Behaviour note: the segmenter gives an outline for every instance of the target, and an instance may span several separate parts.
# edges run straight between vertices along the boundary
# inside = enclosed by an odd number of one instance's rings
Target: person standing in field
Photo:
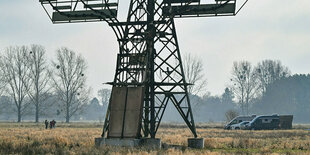
[[[52,120],[53,124],[52,122],[53,126],[54,129],[55,127],[56,121],[54,120]]]
[[[50,121],[50,129],[52,129],[53,125],[53,121]]]
[[[45,129],[48,129],[49,122],[46,120],[45,121]]]

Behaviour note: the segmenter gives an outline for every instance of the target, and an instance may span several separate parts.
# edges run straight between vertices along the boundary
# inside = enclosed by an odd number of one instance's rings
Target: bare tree
[[[27,59],[29,63],[29,83],[26,83],[27,88],[27,92],[31,101],[31,103],[33,103],[35,107],[35,122],[39,122],[39,115],[41,112],[42,105],[46,102],[45,101],[49,95],[50,86],[48,85],[50,81],[50,77],[51,75],[48,66],[47,60],[45,54],[45,50],[43,46],[37,45],[31,45],[30,52],[27,56]]]
[[[111,90],[109,89],[101,89],[99,90],[98,91],[98,95],[101,101],[102,105],[108,105],[111,94]]]
[[[200,59],[196,56],[194,56],[190,53],[185,53],[183,56],[183,63],[185,78],[187,83],[194,84],[188,86],[188,91],[190,94],[197,95],[199,94],[202,95],[205,93],[206,89],[207,81],[205,77],[203,65],[202,60]]]
[[[232,82],[232,87],[231,89],[234,93],[237,98],[238,102],[241,107],[242,113],[245,114],[245,111],[248,115],[249,104],[253,98],[257,95],[258,89],[257,79],[255,74],[253,71],[252,64],[251,66],[250,62],[244,61],[240,61],[242,62],[234,62],[233,66],[231,82]]]
[[[68,123],[71,117],[77,112],[82,110],[85,104],[87,104],[89,98],[89,94],[90,90],[86,86],[86,77],[85,72],[87,68],[86,63],[84,59],[81,55],[77,55],[74,51],[70,50],[67,48],[60,48],[57,52],[57,59],[52,64],[57,68],[52,78],[54,88],[57,95],[60,100],[60,105],[61,111],[65,113],[66,122]]]
[[[290,71],[287,66],[283,66],[279,60],[264,60],[260,62],[259,62],[255,68],[255,70],[254,70],[258,78],[261,92],[262,92],[263,95],[266,91],[267,86],[277,80],[283,77],[287,77],[290,75]]]
[[[4,70],[5,72],[4,67],[5,67],[3,61],[2,56],[0,56],[0,68],[3,68],[1,69],[0,70],[0,95],[1,97],[3,93],[6,88],[7,84],[7,82],[5,80],[5,74]]]
[[[231,109],[227,111],[226,110],[225,115],[227,122],[231,121],[233,119],[239,115],[237,111]]]
[[[7,84],[7,81],[6,83],[4,73],[3,71],[5,70],[1,69],[0,70],[0,100],[1,98],[3,93],[6,88]],[[1,114],[3,110],[4,112],[5,107],[3,106],[5,106],[3,102],[1,100],[0,105],[0,114]],[[0,68],[4,68],[2,61],[3,61],[2,56],[0,56]]]
[[[16,106],[17,110],[18,123],[19,122],[21,122],[22,116],[23,115],[28,104],[27,105],[25,101],[27,94],[27,89],[26,85],[28,85],[29,79],[29,75],[28,77],[29,72],[28,63],[26,56],[29,52],[28,48],[25,46],[20,46],[22,47],[15,46],[17,47],[8,47],[5,51],[4,55],[1,58],[1,69],[3,74],[4,80],[8,85],[7,90],[6,92],[11,96]]]

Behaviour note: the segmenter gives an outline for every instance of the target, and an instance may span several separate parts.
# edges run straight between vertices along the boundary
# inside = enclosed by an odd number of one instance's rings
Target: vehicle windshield
[[[259,116],[255,117],[253,120],[252,119],[249,123],[253,124],[251,123],[255,122],[255,120],[256,120],[261,116]]]
[[[232,120],[227,124],[229,125],[233,124],[237,124],[237,122],[236,118]]]

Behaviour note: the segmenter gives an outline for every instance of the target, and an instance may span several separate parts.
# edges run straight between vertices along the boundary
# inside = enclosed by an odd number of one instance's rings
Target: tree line
[[[35,122],[39,122],[40,116],[47,117],[59,117],[64,118],[67,123],[72,117],[77,120],[84,119],[88,120],[93,119],[104,120],[104,113],[109,101],[111,89],[102,89],[98,91],[98,95],[99,99],[94,98],[90,101],[90,89],[86,84],[87,75],[86,77],[87,64],[85,59],[79,54],[65,47],[59,48],[56,52],[56,57],[52,59],[47,59],[45,47],[39,45],[33,45],[29,46],[12,46],[5,49],[0,55],[0,115],[4,112],[12,111],[16,114],[18,122],[21,122],[23,116],[35,115]],[[291,75],[291,71],[278,60],[264,60],[254,65],[247,61],[237,61],[233,63],[229,83],[221,95],[213,96],[207,91],[207,82],[204,69],[203,62],[200,58],[193,55],[184,53],[183,57],[183,65],[186,82],[194,85],[188,85],[188,89],[196,121],[200,122],[213,121],[221,121],[225,120],[225,114],[230,115],[238,112],[242,114],[265,114],[270,113],[297,114],[299,119],[307,116],[310,111],[309,103],[310,101],[310,75]],[[167,106],[166,113],[167,117],[163,117],[163,121],[176,121],[181,120],[174,108]]]
[[[296,121],[300,123],[309,123],[310,111],[310,74],[304,75],[306,74],[296,74],[291,76],[285,77],[275,81],[271,84],[267,86],[265,92],[260,99],[253,102],[252,111],[254,110],[258,113],[263,114],[273,113],[286,114],[293,114]]]
[[[90,88],[86,84],[86,73],[87,65],[85,59],[79,54],[65,47],[59,48],[56,52],[56,59],[48,60],[46,55],[46,51],[44,47],[40,45],[32,45],[30,46],[12,46],[8,47],[1,53],[0,60],[0,76],[1,96],[8,96],[9,103],[13,104],[15,108],[17,117],[17,122],[21,122],[23,116],[30,112],[28,107],[33,106],[35,109],[35,122],[39,122],[40,115],[52,106],[57,106],[57,111],[65,117],[66,122],[69,122],[71,117],[76,113],[83,109],[89,99]],[[49,99],[55,99],[53,105],[46,104]]]
[[[194,84],[188,86],[188,91],[190,96],[196,122],[221,121],[226,119],[230,119],[232,115],[243,114],[241,115],[260,114],[270,114],[274,113],[283,114],[296,114],[297,120],[302,121],[310,110],[308,99],[310,102],[310,95],[304,95],[310,91],[310,88],[303,86],[301,83],[307,84],[306,80],[302,80],[299,76],[310,78],[308,75],[291,75],[290,69],[284,65],[278,60],[263,60],[254,65],[248,61],[236,61],[232,63],[231,75],[227,86],[221,95],[212,96],[207,90],[207,82],[202,59],[186,52],[183,56],[183,66],[187,83]],[[164,121],[178,121],[182,122],[174,108],[168,106],[166,112],[168,116],[163,118]],[[294,85],[290,84],[294,80]],[[295,112],[291,110],[295,108]],[[282,81],[281,85],[278,84]]]
[[[289,69],[285,66],[278,60],[264,60],[260,62],[254,67],[250,62],[246,61],[233,62],[231,79],[230,80],[230,85],[229,87],[234,94],[236,102],[240,107],[242,114],[249,114],[249,110],[250,104],[259,99],[266,93],[266,89],[277,80],[290,76],[291,73]]]
[[[222,95],[212,96],[208,91],[202,91],[199,93],[192,93],[191,97],[195,117],[198,122],[219,121],[225,120],[238,113],[243,115],[260,114],[294,114],[294,119],[298,122],[309,122],[308,117],[310,117],[310,75],[300,74],[291,75],[290,69],[284,65],[278,60],[263,60],[254,65],[248,61],[234,61],[232,67],[229,82]],[[199,59],[195,61],[203,61]]]

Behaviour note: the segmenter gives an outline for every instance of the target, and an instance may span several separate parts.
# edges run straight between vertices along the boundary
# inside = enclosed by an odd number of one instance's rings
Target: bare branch
[[[29,74],[28,62],[26,58],[27,53],[28,55],[29,49],[25,46],[18,46],[14,47],[8,47],[5,51],[4,55],[1,57],[2,69],[1,67],[4,78],[3,79],[7,84],[8,82],[8,89],[7,93],[12,97],[17,108],[18,122],[22,121],[21,120],[22,115],[25,109],[26,104],[25,104],[24,100],[27,95],[27,89],[26,85],[28,85],[27,82],[29,82],[29,78],[28,74]]]
[[[259,85],[261,93],[262,94],[264,94],[266,91],[267,86],[274,82],[276,80],[278,80],[283,77],[288,77],[290,74],[290,70],[285,66],[283,66],[279,60],[264,60],[260,62],[259,62],[255,68],[254,71],[259,81]]]
[[[54,72],[54,76],[52,76],[52,80],[54,89],[58,97],[61,101],[61,107],[65,113],[66,122],[69,122],[70,118],[78,111],[82,110],[82,109],[87,102],[89,98],[89,94],[90,90],[86,88],[86,77],[85,73],[87,68],[86,63],[84,59],[81,55],[76,55],[76,53],[72,51],[67,48],[62,48],[57,51],[57,60],[52,63],[56,68]]]
[[[48,96],[49,95],[44,95],[48,93],[49,93],[51,87],[48,85],[50,81],[51,72],[49,71],[47,61],[45,54],[45,50],[43,46],[37,45],[31,45],[30,51],[26,56],[28,63],[29,72],[28,76],[29,82],[24,82],[26,87],[27,87],[27,92],[31,101],[32,104],[34,104],[36,113],[35,116],[35,121],[39,123],[39,112],[41,108],[42,104],[44,104]]]
[[[249,105],[250,103],[255,97],[258,93],[258,89],[257,78],[252,68],[252,66],[250,62],[244,61],[240,61],[242,62],[234,62],[233,65],[231,81],[232,82],[231,89],[233,92],[238,101],[238,102],[241,107],[242,113],[245,114],[245,111],[248,115]]]
[[[189,53],[183,55],[183,63],[185,78],[187,83],[194,84],[188,86],[188,91],[190,94],[197,95],[202,95],[205,93],[206,89],[207,81],[205,77],[202,60],[195,56]]]

